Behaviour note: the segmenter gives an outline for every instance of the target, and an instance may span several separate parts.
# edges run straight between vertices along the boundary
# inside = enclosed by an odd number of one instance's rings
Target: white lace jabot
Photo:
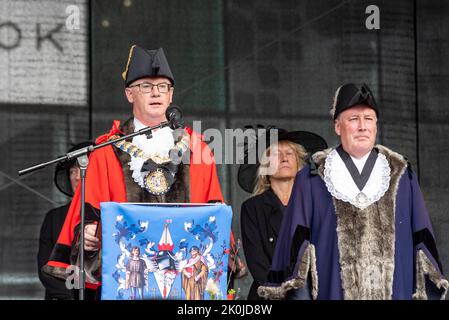
[[[132,143],[144,151],[145,154],[153,156],[156,155],[164,156],[168,156],[170,149],[174,147],[174,139],[172,134],[173,130],[168,127],[165,127],[152,132],[152,138],[148,139],[145,135],[140,135],[133,137]],[[145,159],[138,157],[131,157],[131,161],[128,163],[132,172],[132,176],[135,182],[139,184],[143,188],[145,187],[144,183],[144,179],[145,173],[140,171],[145,160]],[[134,122],[135,132],[147,126],[141,123],[138,119],[134,118]]]
[[[391,170],[388,162],[385,156],[380,153],[377,154],[377,158],[371,174],[364,188],[360,191],[351,176],[343,161],[335,149],[330,152],[325,161],[324,176],[324,180],[328,190],[334,198],[350,203],[360,209],[364,209],[381,198],[389,188]]]

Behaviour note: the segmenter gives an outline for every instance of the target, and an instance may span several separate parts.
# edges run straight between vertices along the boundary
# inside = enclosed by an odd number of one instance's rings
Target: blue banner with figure
[[[231,207],[223,204],[138,204],[107,202],[101,204],[102,238],[102,299],[111,300],[132,300],[149,299],[200,300],[227,299],[227,273],[232,215]]]

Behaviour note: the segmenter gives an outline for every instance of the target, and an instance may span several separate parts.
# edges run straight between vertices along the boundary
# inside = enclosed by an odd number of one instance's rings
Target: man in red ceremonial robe
[[[86,288],[95,289],[101,285],[101,258],[100,203],[109,201],[120,202],[197,203],[224,202],[216,171],[214,156],[206,143],[202,141],[202,136],[189,128],[181,129],[181,139],[177,141],[175,132],[180,132],[169,127],[153,130],[151,140],[144,135],[139,135],[123,142],[95,150],[89,157],[89,164],[86,175],[85,194],[86,207],[85,216],[85,254]],[[125,83],[125,95],[133,107],[133,116],[120,126],[120,121],[115,121],[109,133],[97,138],[96,144],[137,131],[145,127],[158,125],[167,120],[165,114],[172,101],[174,89],[174,79],[162,48],[155,50],[149,50],[136,46],[132,46],[123,76]],[[79,248],[80,205],[81,191],[79,186],[74,196],[63,227],[48,263],[43,267],[43,271],[59,278],[66,279],[70,273],[66,271],[69,266],[78,264]],[[171,152],[186,149],[188,144],[190,161],[175,163],[169,161]]]

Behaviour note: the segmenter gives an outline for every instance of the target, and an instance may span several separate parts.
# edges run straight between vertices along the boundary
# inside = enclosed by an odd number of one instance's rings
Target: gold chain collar
[[[124,140],[114,143],[114,146],[130,155],[132,157],[138,157],[143,159],[146,161],[150,160],[160,166],[144,175],[144,179],[145,189],[153,195],[161,195],[165,194],[169,191],[174,180],[174,176],[176,173],[169,172],[161,165],[173,162],[169,155],[174,155],[181,159],[184,152],[188,150],[190,141],[190,137],[187,132],[183,132],[181,139],[176,143],[174,147],[170,149],[168,156],[152,155],[148,155],[141,149],[132,143]],[[109,138],[109,140],[113,140],[119,138],[118,134]],[[171,173],[172,177],[169,176]]]

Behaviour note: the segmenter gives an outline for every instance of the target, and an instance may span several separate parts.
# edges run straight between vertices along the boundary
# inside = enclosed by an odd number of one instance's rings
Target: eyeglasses
[[[130,88],[138,86],[141,92],[144,93],[150,93],[153,89],[153,87],[157,87],[159,92],[162,93],[167,93],[169,90],[171,86],[169,83],[162,83],[154,84],[147,82],[142,82],[144,83],[136,84],[128,87]]]

